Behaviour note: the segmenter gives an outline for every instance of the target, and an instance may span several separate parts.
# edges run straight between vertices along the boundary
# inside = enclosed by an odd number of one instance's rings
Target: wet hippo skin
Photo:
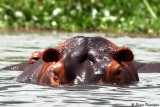
[[[119,47],[114,44],[108,40],[100,37],[87,37],[77,36],[79,37],[74,37],[66,41],[55,48],[49,48],[42,52],[34,52],[29,61],[20,64],[14,65],[4,68],[5,69],[9,69],[14,67],[21,68],[18,66],[26,66],[22,69],[18,69],[24,71],[17,77],[17,81],[22,82],[34,83],[36,84],[54,86],[58,86],[66,84],[74,85],[75,84],[102,84],[111,83],[124,84],[139,81],[137,71],[142,72],[154,70],[160,72],[156,67],[160,64],[146,64],[133,61],[134,57],[133,53],[129,48],[125,47]],[[146,67],[152,67],[149,69]]]
[[[5,70],[19,71],[25,71],[26,67],[27,68],[29,61],[27,61],[17,64],[8,66],[1,69],[0,70],[0,71]]]

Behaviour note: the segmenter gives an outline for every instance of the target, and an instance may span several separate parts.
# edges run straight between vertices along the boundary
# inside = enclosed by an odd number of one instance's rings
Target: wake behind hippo
[[[79,37],[74,37],[66,41],[55,48],[49,48],[47,49],[43,52],[38,52],[32,55],[32,56],[29,61],[27,66],[24,68],[24,72],[17,77],[17,81],[22,82],[34,83],[44,85],[54,86],[58,86],[66,84],[72,84],[70,85],[79,84],[98,84],[115,83],[119,84],[130,83],[134,82],[139,81],[139,78],[137,72],[132,63],[134,56],[132,52],[129,48],[125,47],[119,47],[114,44],[108,40],[100,37],[87,37],[77,36]]]

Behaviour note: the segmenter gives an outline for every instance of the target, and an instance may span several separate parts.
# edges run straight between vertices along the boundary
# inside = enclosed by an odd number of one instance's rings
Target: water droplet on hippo
[[[80,76],[77,76],[74,82],[75,86],[76,85],[84,83],[85,76],[85,72],[83,72],[80,78]]]

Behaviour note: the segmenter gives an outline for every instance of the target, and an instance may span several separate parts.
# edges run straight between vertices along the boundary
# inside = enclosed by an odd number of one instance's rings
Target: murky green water
[[[90,107],[109,106],[113,107],[122,106],[122,107],[127,106],[137,105],[139,107],[154,107],[150,105],[155,103],[155,107],[160,107],[160,73],[139,73],[140,82],[134,85],[125,86],[105,85],[99,86],[101,85],[94,85],[72,86],[58,87],[56,88],[52,87],[21,83],[16,82],[15,79],[21,72],[19,71],[0,71],[0,106],[11,106],[20,107],[27,106],[29,107],[33,106],[37,106],[44,107],[42,106],[51,107],[58,106],[67,107],[65,106],[74,107],[84,107],[82,106]],[[106,38],[110,40],[119,46],[126,46],[130,47],[133,51],[135,55],[135,60],[143,62],[160,62],[160,38],[149,39],[139,38],[130,38],[126,37],[118,38],[108,38],[104,35],[94,34],[51,34],[43,36],[38,34],[28,34],[10,35],[4,34],[0,36],[0,68],[4,67],[8,65],[15,64],[27,60],[34,51],[41,51],[48,47],[54,47],[63,42],[67,39],[73,36],[79,35],[90,36],[101,36]]]

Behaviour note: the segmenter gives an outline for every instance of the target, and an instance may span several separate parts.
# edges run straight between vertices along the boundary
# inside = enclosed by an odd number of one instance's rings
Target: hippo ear
[[[122,48],[118,48],[115,53],[115,59],[119,62],[123,61],[128,62],[132,61],[134,58],[134,56],[132,52],[129,48],[125,47],[120,47]]]
[[[43,53],[42,58],[42,60],[45,62],[57,62],[59,59],[60,54],[58,50],[51,48],[46,49]]]

